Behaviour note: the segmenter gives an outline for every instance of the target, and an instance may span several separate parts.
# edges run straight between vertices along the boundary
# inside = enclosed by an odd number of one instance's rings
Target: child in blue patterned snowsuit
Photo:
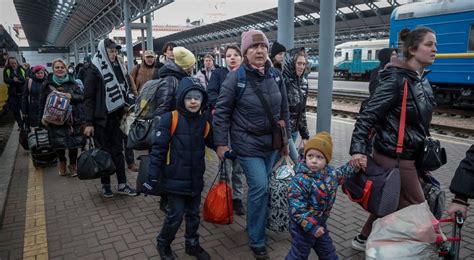
[[[336,193],[339,185],[341,185],[344,179],[358,171],[349,163],[337,168],[328,165],[332,157],[332,139],[328,132],[320,132],[309,140],[306,144],[304,148],[305,161],[298,163],[295,167],[296,175],[292,178],[288,194],[290,222],[290,233],[292,237],[291,248],[285,259],[289,260],[300,259],[307,259],[312,249],[314,249],[319,259],[338,259],[334,245],[327,229],[326,222],[336,198]]]

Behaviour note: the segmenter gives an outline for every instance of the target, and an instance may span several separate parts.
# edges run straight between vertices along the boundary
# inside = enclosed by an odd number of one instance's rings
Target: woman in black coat
[[[42,118],[48,95],[54,90],[65,93],[70,99],[70,105],[71,113],[69,117],[63,125],[57,125],[45,122],[44,120],[41,120],[41,124],[45,125],[49,131],[50,141],[51,145],[56,152],[59,160],[58,169],[60,177],[66,175],[66,168],[67,164],[65,154],[66,148],[69,152],[69,170],[72,177],[77,176],[77,167],[76,165],[78,153],[78,148],[83,147],[84,139],[81,128],[80,112],[78,108],[78,104],[84,101],[83,93],[78,85],[74,81],[73,77],[67,73],[67,65],[62,59],[55,59],[52,64],[53,72],[43,83],[42,90],[40,97],[40,118]]]
[[[24,87],[23,92],[21,108],[23,119],[28,125],[30,127],[37,127],[39,122],[40,106],[40,94],[42,89],[42,85],[45,80],[45,74],[44,67],[39,65],[32,68],[32,77],[27,80]]]
[[[418,176],[419,156],[422,152],[425,138],[425,132],[428,133],[433,111],[436,104],[432,88],[426,77],[428,72],[424,69],[433,63],[437,49],[435,33],[431,29],[423,27],[412,30],[404,29],[400,32],[400,39],[404,42],[403,49],[404,60],[400,60],[394,57],[384,70],[379,72],[380,80],[367,104],[360,114],[355,124],[350,149],[352,160],[356,167],[365,168],[367,164],[368,147],[370,146],[368,132],[377,125],[373,145],[373,159],[381,166],[387,168],[393,168],[398,164],[401,178],[401,189],[398,210],[411,205],[422,203],[425,199]],[[396,152],[405,80],[408,84],[408,92],[406,106],[406,124],[403,142],[403,150],[397,164],[397,156]],[[360,234],[353,239],[352,244],[353,249],[364,251],[366,240],[371,231],[373,221],[378,217],[371,215],[365,224]]]

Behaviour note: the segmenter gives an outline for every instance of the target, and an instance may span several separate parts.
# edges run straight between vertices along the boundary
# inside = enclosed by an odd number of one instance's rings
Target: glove
[[[143,184],[145,196],[146,196],[151,193],[153,189],[157,184],[158,181],[153,179],[152,180],[148,180],[144,183]]]

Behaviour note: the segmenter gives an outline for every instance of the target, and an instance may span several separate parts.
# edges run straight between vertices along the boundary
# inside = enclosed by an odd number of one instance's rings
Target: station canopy
[[[50,46],[63,47],[70,46],[75,42],[78,48],[85,46],[90,43],[91,39],[94,41],[103,38],[115,28],[121,27],[124,21],[122,4],[123,0],[39,0],[35,1],[29,0],[13,0],[14,4],[30,47],[37,47]],[[174,2],[174,0],[130,0],[130,12],[132,21],[146,14],[154,11],[170,3]]]
[[[227,20],[198,27],[154,40],[154,50],[161,50],[163,45],[168,41],[172,41],[200,54],[211,52],[218,46],[230,43],[240,43],[240,36],[242,32],[252,28],[262,30],[272,42],[277,39],[278,19],[278,8],[273,8]],[[337,0],[336,5],[336,44],[347,41],[355,40],[387,38],[389,34],[390,15],[394,8],[400,5],[396,0],[371,1],[367,0]],[[305,0],[295,3],[294,19],[295,33],[294,47],[305,46],[314,52],[318,52],[319,26],[320,0]]]

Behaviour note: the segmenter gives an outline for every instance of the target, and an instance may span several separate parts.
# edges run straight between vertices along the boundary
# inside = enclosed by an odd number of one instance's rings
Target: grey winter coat
[[[259,72],[246,63],[242,64],[246,72],[246,85],[240,98],[236,101],[235,91],[238,81],[237,76],[237,72],[230,72],[225,80],[222,84],[220,93],[217,101],[213,124],[214,126],[214,141],[216,146],[227,146],[229,142],[228,138],[230,133],[232,148],[238,156],[245,156],[256,157],[263,156],[268,152],[272,151],[272,124],[268,119],[262,104],[254,91],[255,86],[261,88],[263,94],[270,106],[275,122],[279,120],[284,120],[287,127],[289,126],[288,100],[285,86],[279,74],[277,80],[270,75],[269,71],[271,63],[267,61],[264,75]],[[288,138],[291,132],[288,131]]]
[[[307,125],[306,112],[306,104],[308,92],[308,82],[303,76],[298,77],[296,73],[296,60],[298,52],[305,49],[303,48],[295,48],[285,52],[285,59],[283,65],[282,73],[285,85],[287,90],[289,111],[290,115],[290,120],[291,132],[299,132],[303,140],[304,139],[309,139],[309,133]]]

